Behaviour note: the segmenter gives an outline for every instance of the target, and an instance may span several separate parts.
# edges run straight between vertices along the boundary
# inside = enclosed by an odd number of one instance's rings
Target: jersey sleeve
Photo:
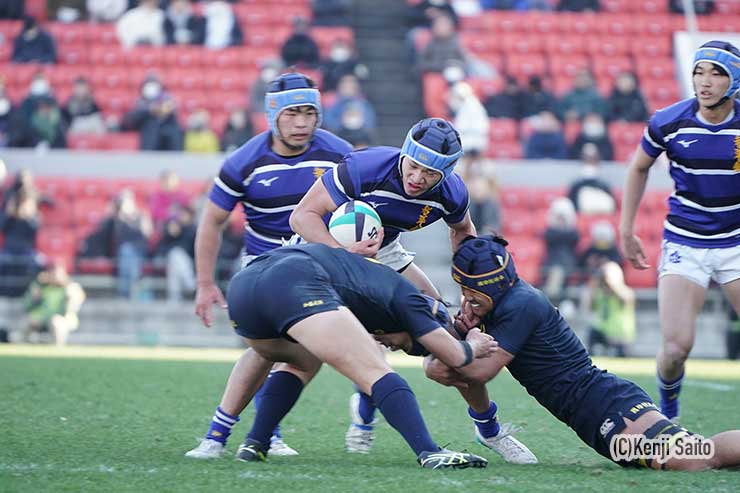
[[[224,210],[229,211],[233,210],[237,203],[243,199],[245,192],[241,177],[233,155],[227,158],[222,167],[218,176],[214,180],[214,184],[211,189],[209,196],[210,201]]]
[[[361,188],[361,175],[353,152],[345,156],[331,172],[323,173],[321,180],[335,204],[338,206],[352,199],[359,199]]]
[[[447,224],[455,224],[460,223],[464,219],[469,207],[469,193],[467,188],[461,178],[456,175],[452,175],[457,178],[451,185],[448,190],[449,196],[447,197],[447,201],[450,205],[448,209],[450,212],[444,219]]]
[[[492,327],[486,326],[486,331],[498,342],[500,347],[514,356],[519,353],[527,340],[537,327],[538,321],[537,310],[532,310],[522,305],[521,300],[517,300],[517,304],[505,304],[499,307],[502,312],[496,314],[496,324]]]
[[[666,150],[663,133],[660,130],[657,120],[657,114],[650,119],[641,139],[641,148],[651,157],[656,158],[663,152]]]
[[[412,286],[403,286],[394,293],[394,308],[401,325],[398,329],[408,332],[414,340],[422,336],[441,327],[430,311],[429,302]]]

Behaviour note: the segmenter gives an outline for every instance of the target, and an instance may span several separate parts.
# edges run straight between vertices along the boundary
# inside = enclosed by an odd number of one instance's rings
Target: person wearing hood
[[[41,28],[33,17],[28,16],[24,19],[24,23],[21,31],[15,39],[12,57],[12,61],[16,63],[56,63],[57,59],[55,42],[52,36]]]

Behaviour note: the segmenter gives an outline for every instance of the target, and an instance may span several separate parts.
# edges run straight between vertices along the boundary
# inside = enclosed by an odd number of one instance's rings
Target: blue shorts
[[[287,330],[298,322],[314,314],[335,310],[344,304],[331,285],[328,273],[308,255],[295,254],[287,256],[257,258],[232,278],[227,293],[228,312],[233,327],[238,334],[249,339],[266,339],[285,338],[292,340],[287,334]]]
[[[609,373],[605,373],[596,388],[589,392],[589,400],[595,400],[594,407],[598,408],[600,404],[606,403],[606,411],[601,413],[596,422],[592,422],[584,429],[576,429],[580,437],[597,452],[608,459],[613,460],[609,450],[610,443],[613,436],[624,431],[626,426],[623,418],[633,421],[649,411],[658,409],[650,397],[644,390],[634,383]],[[632,466],[636,464],[623,461],[615,462],[622,466]]]

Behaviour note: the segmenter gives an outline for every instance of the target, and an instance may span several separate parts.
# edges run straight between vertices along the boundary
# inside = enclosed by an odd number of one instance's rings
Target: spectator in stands
[[[574,79],[573,89],[565,95],[562,101],[562,112],[565,118],[569,120],[576,119],[582,119],[587,113],[596,113],[603,116],[606,114],[606,103],[598,91],[592,75],[588,68],[583,68],[578,71]]]
[[[4,86],[0,80],[0,149],[8,147],[13,147],[18,145],[19,133],[22,127],[22,123],[19,119],[19,112],[13,105],[11,100],[6,94]],[[2,184],[2,179],[0,179],[0,184]]]
[[[3,0],[0,4],[0,19],[23,19],[25,10],[24,8],[25,0]]]
[[[137,206],[133,191],[129,189],[123,189],[115,200],[111,230],[112,236],[110,240],[116,258],[118,289],[119,295],[126,298],[134,299],[138,296],[140,289],[139,282],[142,276],[143,264],[148,252],[148,242],[152,232],[152,225],[149,216]]]
[[[29,86],[29,91],[26,97],[22,102],[19,110],[26,126],[32,114],[41,100],[51,97],[53,98],[53,94],[51,86],[48,80],[43,72],[37,71],[33,76]]]
[[[179,175],[173,170],[165,170],[160,174],[159,181],[159,188],[153,192],[149,200],[149,212],[155,228],[159,231],[165,222],[176,214],[181,208],[186,207],[189,203],[189,197],[180,187],[181,184]]]
[[[581,176],[569,186],[568,196],[578,213],[586,215],[599,214],[613,214],[616,210],[616,201],[608,183],[599,177],[600,163],[600,157],[598,147],[592,143],[586,143],[582,148],[581,158],[583,163],[581,167]]]
[[[195,292],[196,282],[193,260],[194,256],[194,246],[196,229],[193,210],[190,206],[177,204],[174,213],[164,222],[161,239],[157,246],[154,256],[166,259],[167,295],[169,301],[180,301],[184,294],[191,295]]]
[[[607,128],[602,115],[595,113],[587,113],[583,119],[580,132],[570,149],[569,155],[571,159],[578,159],[581,157],[584,145],[588,143],[591,143],[597,146],[599,152],[599,156],[605,160],[612,161],[614,158],[613,146],[607,132]]]
[[[12,57],[12,61],[16,63],[56,63],[57,59],[55,42],[50,34],[40,28],[34,17],[25,17],[22,29],[15,39]]]
[[[351,23],[351,16],[352,0],[312,0],[313,21],[313,25],[318,26],[349,26]]]
[[[221,149],[223,152],[230,153],[243,145],[248,140],[254,136],[254,130],[245,110],[241,109],[235,109],[230,112],[228,121],[222,135],[221,142]]]
[[[529,118],[533,130],[531,134],[524,144],[524,154],[526,159],[566,159],[568,150],[561,123],[553,113],[548,111],[543,111],[537,115]]]
[[[50,96],[46,96],[38,99],[35,109],[32,112],[29,122],[28,145],[43,148],[66,148],[66,124],[63,117],[62,112],[54,98]]]
[[[561,197],[552,202],[547,214],[547,226],[544,234],[545,248],[545,256],[541,269],[541,279],[544,293],[557,304],[564,296],[564,289],[569,276],[576,271],[577,264],[576,249],[579,239],[579,235],[576,225],[576,211],[569,199]]]
[[[128,8],[129,4],[128,0],[86,0],[86,6],[89,18],[93,22],[113,22],[118,20]]]
[[[441,15],[446,15],[452,20],[456,30],[459,26],[459,18],[454,8],[449,0],[423,0],[412,5],[409,5],[406,15],[406,23],[410,29],[417,28],[428,28],[432,27],[434,19]]]
[[[24,306],[26,318],[22,338],[23,342],[39,342],[39,336],[49,333],[53,336],[54,342],[59,346],[65,345],[69,334],[79,327],[79,321],[78,314],[86,296],[84,290],[78,283],[71,281],[65,267],[60,263],[55,263],[40,272],[25,294]]]
[[[485,109],[478,99],[472,87],[463,80],[454,84],[450,91],[449,105],[454,117],[454,126],[459,132],[464,152],[460,162],[460,171],[470,193],[470,208],[471,218],[478,231],[498,231],[500,226],[500,217],[499,190],[494,177],[486,165],[481,159],[485,154],[488,148],[490,123]]]
[[[714,0],[692,0],[693,2],[694,12],[698,15],[707,15],[713,13],[715,9],[715,4]],[[669,10],[674,13],[683,14],[685,13],[684,9],[683,0],[669,0]]]
[[[40,217],[38,211],[38,197],[31,192],[27,190],[16,193],[7,192],[4,198],[5,204],[4,213],[0,222],[0,233],[4,238],[4,244],[0,254],[0,295],[14,297],[21,296],[37,273],[39,263],[36,258],[36,239],[40,222]]]
[[[431,31],[432,37],[420,54],[417,66],[421,72],[442,72],[447,65],[451,62],[456,62],[467,66],[467,55],[460,43],[452,18],[447,15],[437,15],[433,21]]]
[[[341,119],[345,109],[351,105],[360,108],[363,114],[363,125],[366,130],[373,131],[376,127],[376,116],[375,111],[371,104],[365,97],[357,77],[352,74],[349,74],[342,77],[339,82],[337,92],[337,97],[334,103],[326,109],[323,122],[325,127],[332,131],[337,131],[341,125]]]
[[[563,11],[578,12],[591,11],[595,12],[600,10],[599,0],[559,0],[557,7],[557,11]]]
[[[621,120],[632,122],[645,122],[648,118],[648,113],[644,98],[637,85],[636,79],[634,74],[630,72],[622,72],[616,78],[614,88],[607,102],[607,118],[611,121]]]
[[[522,118],[524,99],[522,91],[519,86],[516,78],[510,75],[506,75],[504,88],[499,93],[489,96],[485,101],[484,106],[488,115],[493,118],[509,118],[518,120]]]
[[[354,75],[359,79],[363,79],[367,77],[368,73],[367,67],[359,62],[357,55],[354,51],[352,45],[342,38],[338,38],[332,41],[328,59],[322,61],[321,65],[322,83],[322,92],[335,91],[342,76],[350,74]]]
[[[614,227],[608,220],[602,220],[593,224],[590,231],[591,243],[582,253],[579,258],[578,265],[584,275],[587,278],[595,274],[606,262],[614,262],[621,266],[623,259],[618,249],[616,242],[616,235]]]
[[[160,93],[151,100],[147,99],[147,94],[137,103],[136,107],[124,116],[123,123],[123,129],[139,130],[140,135],[140,150],[159,150],[182,151],[184,146],[183,132],[177,120],[175,102],[171,95],[163,91],[160,85]],[[156,81],[149,81],[152,85],[144,84],[142,91],[146,92],[152,88],[156,87]],[[152,89],[150,94],[154,94],[157,89]]]
[[[202,153],[215,153],[219,152],[220,148],[218,137],[214,131],[210,128],[210,116],[207,110],[201,108],[187,117],[187,128],[185,134],[184,150],[187,152]]]
[[[124,47],[129,48],[139,45],[163,46],[165,42],[164,27],[164,13],[159,7],[158,0],[139,0],[138,6],[124,13],[118,20],[116,24],[116,31],[120,42]]]
[[[93,96],[91,87],[88,80],[84,77],[80,77],[75,80],[72,93],[63,110],[64,117],[69,133],[102,134],[106,132],[106,127],[102,113]]]
[[[54,19],[60,22],[67,23],[76,22],[81,20],[86,17],[86,0],[46,0],[46,14],[48,19]]]
[[[588,341],[588,347],[589,353],[594,354],[597,346],[603,347],[606,354],[621,357],[628,356],[629,348],[634,341],[636,324],[635,319],[635,292],[625,284],[622,268],[616,262],[606,262],[598,268],[582,291],[581,296],[581,309],[590,319]]]
[[[356,149],[369,147],[374,141],[374,131],[368,125],[366,121],[366,111],[360,103],[356,102],[351,102],[348,104],[344,105],[340,118],[339,126],[333,131],[337,136],[346,140]]]
[[[281,49],[281,56],[285,65],[289,67],[295,66],[312,68],[318,66],[320,58],[319,48],[317,43],[311,36],[309,30],[309,24],[306,18],[298,16],[293,19],[293,34],[286,40]]]
[[[554,95],[548,91],[543,86],[542,80],[538,75],[533,75],[528,80],[528,84],[523,90],[520,96],[522,104],[521,114],[523,119],[524,118],[536,115],[544,111],[550,112],[554,114],[558,114],[558,102]]]
[[[256,113],[265,113],[264,106],[265,96],[269,83],[277,77],[280,73],[284,72],[284,67],[282,59],[274,58],[260,62],[260,74],[256,81],[252,84],[249,96],[250,104],[249,111]]]
[[[164,23],[163,27],[165,36],[166,44],[171,45],[203,45],[205,41],[206,24],[204,18],[195,14],[191,0],[172,0],[165,13]]]
[[[243,44],[243,34],[236,17],[230,4],[221,0],[210,0],[204,8],[203,13],[205,20],[205,46],[211,49],[220,49],[232,46],[239,46]]]

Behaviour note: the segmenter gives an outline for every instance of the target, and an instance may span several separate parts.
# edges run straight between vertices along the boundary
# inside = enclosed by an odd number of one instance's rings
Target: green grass
[[[348,423],[347,402],[352,386],[330,369],[325,367],[283,424],[287,442],[301,452],[299,457],[271,458],[268,463],[246,464],[234,460],[232,455],[251,423],[252,411],[247,411],[237,426],[226,457],[209,463],[185,459],[183,455],[205,431],[232,365],[222,362],[160,361],[75,358],[40,358],[0,355],[0,491],[38,492],[43,491],[186,491],[353,492],[380,491],[385,492],[621,491],[639,488],[643,491],[738,491],[740,472],[668,473],[622,469],[597,455],[579,441],[576,435],[541,408],[507,373],[488,387],[500,406],[502,419],[525,426],[519,437],[539,456],[540,465],[528,467],[510,465],[471,441],[471,423],[456,392],[426,380],[418,367],[399,369],[414,389],[432,433],[439,443],[454,449],[470,449],[490,459],[487,470],[446,471],[420,470],[402,439],[386,424],[380,425],[373,453],[363,457],[343,452],[343,438]],[[690,380],[683,397],[683,422],[689,429],[707,435],[731,428],[740,428],[740,373],[735,366],[725,380]],[[633,378],[654,396],[653,377],[641,376]]]

